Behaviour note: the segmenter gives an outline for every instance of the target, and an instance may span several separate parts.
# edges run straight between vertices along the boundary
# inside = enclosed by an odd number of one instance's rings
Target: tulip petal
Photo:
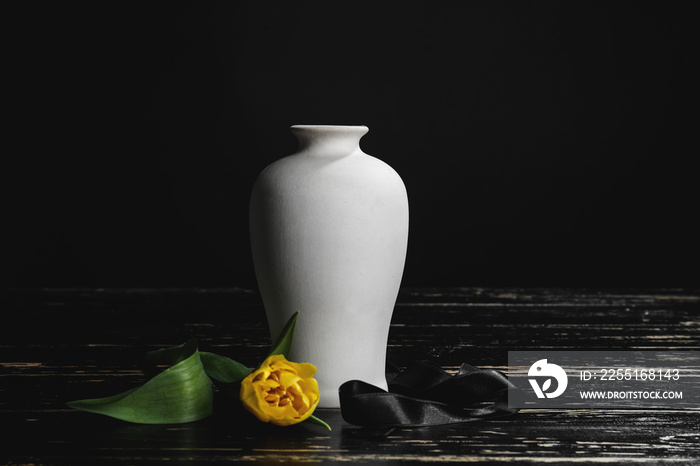
[[[292,386],[296,384],[296,383],[302,379],[295,373],[293,373],[286,371],[280,371],[280,383],[283,387],[287,388]]]
[[[283,355],[271,355],[261,364],[260,368],[250,374],[241,382],[240,397],[244,407],[255,415],[260,420],[282,426],[295,424],[303,421],[311,416],[317,405],[319,398],[317,382],[311,377],[303,380],[298,374],[301,364],[288,361]],[[316,368],[310,365],[303,370],[307,373],[315,373]],[[284,400],[283,406],[278,405]]]
[[[313,364],[304,362],[306,363],[300,363],[296,365],[296,369],[299,376],[303,379],[307,379],[312,377],[316,374],[317,368]]]

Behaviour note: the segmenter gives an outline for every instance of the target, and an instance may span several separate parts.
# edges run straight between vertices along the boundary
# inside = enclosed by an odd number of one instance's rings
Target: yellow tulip
[[[296,363],[287,361],[283,355],[272,355],[266,359],[258,369],[247,376],[241,383],[240,397],[244,407],[262,421],[284,426],[295,424],[305,420],[313,413],[319,401],[319,393],[318,384],[313,376],[316,372],[316,367],[309,363]]]

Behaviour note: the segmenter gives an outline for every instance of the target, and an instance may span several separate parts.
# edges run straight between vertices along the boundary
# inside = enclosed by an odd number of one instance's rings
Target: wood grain
[[[0,447],[0,464],[149,464],[167,462],[210,464],[237,462],[291,463],[328,462],[359,463],[416,463],[447,462],[553,464],[581,463],[700,464],[700,410],[525,410],[512,418],[419,429],[396,429],[386,437],[345,423],[337,410],[321,410],[316,414],[333,426],[331,433],[314,424],[280,428],[252,421],[241,426],[241,414],[237,407],[219,396],[215,417],[189,424],[162,426],[135,425],[65,408],[65,400],[114,394],[142,383],[160,370],[145,363],[144,354],[149,350],[179,344],[195,336],[202,349],[226,355],[252,366],[265,356],[270,343],[260,298],[255,291],[239,289],[197,290],[153,290],[36,289],[4,291],[2,301],[4,323],[0,330],[0,412],[6,432]],[[389,358],[400,367],[418,359],[431,359],[451,371],[464,361],[480,367],[507,368],[507,350],[550,349],[609,349],[700,350],[700,290],[603,290],[450,288],[402,290],[394,314],[389,341]]]

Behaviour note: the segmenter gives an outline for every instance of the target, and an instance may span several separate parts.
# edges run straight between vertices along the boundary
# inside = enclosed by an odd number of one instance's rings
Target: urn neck
[[[293,125],[290,130],[296,137],[299,143],[299,151],[305,151],[312,155],[320,156],[339,157],[351,154],[359,149],[359,142],[362,136],[370,130],[365,126],[342,126],[320,125]]]

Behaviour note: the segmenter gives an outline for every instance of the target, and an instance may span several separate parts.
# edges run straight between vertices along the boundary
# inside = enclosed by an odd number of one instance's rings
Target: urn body
[[[300,311],[289,360],[314,363],[321,394],[319,407],[339,407],[338,387],[347,380],[358,379],[386,389],[385,364],[389,327],[403,272],[408,238],[408,201],[405,187],[399,175],[387,164],[361,151],[358,140],[369,130],[363,126],[322,126],[301,125],[291,127],[299,142],[298,152],[274,162],[260,174],[253,188],[250,204],[250,237],[255,270],[272,337],[276,338],[285,323],[295,312]]]

